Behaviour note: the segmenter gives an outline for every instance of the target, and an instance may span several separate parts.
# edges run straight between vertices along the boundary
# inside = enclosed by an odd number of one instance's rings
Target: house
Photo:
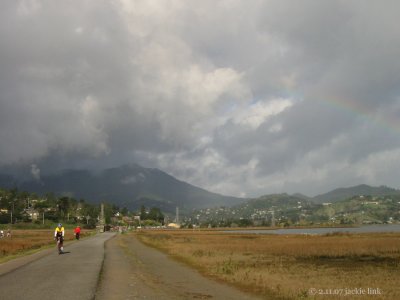
[[[131,223],[133,220],[133,218],[128,216],[123,216],[122,219],[125,223]]]
[[[380,203],[376,201],[366,201],[362,203],[365,205],[371,204],[374,205],[379,205]]]
[[[28,208],[23,211],[23,214],[27,216],[27,217],[33,221],[34,221],[38,220],[40,214],[39,211],[36,210],[32,208]]]

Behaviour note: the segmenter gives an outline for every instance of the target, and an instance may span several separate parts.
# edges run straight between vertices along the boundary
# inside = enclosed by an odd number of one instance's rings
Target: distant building
[[[36,210],[32,208],[28,208],[23,211],[23,215],[24,213],[30,220],[34,221],[38,220],[40,213]]]
[[[176,223],[169,223],[167,226],[167,228],[175,229],[179,229],[180,227],[180,225]]]
[[[133,218],[128,216],[123,216],[122,219],[124,222],[129,224],[133,222]]]

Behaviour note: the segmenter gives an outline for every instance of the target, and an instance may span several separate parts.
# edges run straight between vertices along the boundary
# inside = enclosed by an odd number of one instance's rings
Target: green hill
[[[194,217],[201,223],[206,224],[212,224],[216,226],[230,226],[230,224],[249,226],[255,226],[262,225],[269,226],[274,224],[278,226],[323,224],[333,226],[347,224],[365,224],[400,223],[400,195],[393,189],[384,187],[378,188],[367,188],[363,187],[361,190],[356,188],[352,191],[367,191],[377,193],[389,193],[376,196],[366,195],[359,195],[350,197],[334,202],[316,203],[310,199],[297,194],[292,195],[284,194],[276,194],[259,197],[231,207],[222,207],[197,211]],[[346,197],[344,192],[340,197]]]
[[[373,187],[368,185],[363,184],[352,187],[346,188],[339,188],[324,194],[319,195],[312,198],[315,203],[322,203],[329,202],[331,203],[350,198],[356,196],[373,196],[396,195],[400,195],[400,191],[386,186]]]

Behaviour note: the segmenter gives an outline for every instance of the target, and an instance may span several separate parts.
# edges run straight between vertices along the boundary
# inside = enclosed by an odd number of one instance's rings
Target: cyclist
[[[64,228],[61,223],[56,227],[54,237],[57,242],[59,254],[62,254],[63,252],[63,248],[64,232]]]
[[[74,233],[77,240],[79,240],[80,236],[81,230],[80,226],[78,226],[74,229]]]

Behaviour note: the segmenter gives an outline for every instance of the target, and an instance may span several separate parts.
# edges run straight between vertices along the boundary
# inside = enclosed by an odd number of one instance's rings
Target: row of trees
[[[45,223],[56,223],[61,222],[65,224],[81,224],[86,227],[91,228],[95,227],[99,220],[100,212],[100,205],[89,203],[82,199],[77,200],[76,198],[66,196],[58,197],[51,193],[48,193],[42,196],[24,191],[20,191],[16,188],[12,189],[0,189],[0,224],[27,222],[35,222],[39,224]],[[121,208],[114,204],[104,203],[104,215],[106,224],[119,225],[125,224],[140,225],[134,217],[139,215],[144,224],[151,225],[160,225],[164,224],[164,215],[159,208],[153,207],[148,209],[143,205],[139,212],[131,212],[125,207]],[[32,213],[36,213],[36,220],[32,220]]]
[[[13,189],[0,189],[0,224],[32,221],[32,213],[39,214],[36,223],[51,222],[61,222],[69,224],[75,224],[79,223],[83,224],[87,227],[94,227],[98,221],[100,213],[100,208],[98,204],[87,203],[83,198],[78,200],[72,197],[62,196],[64,197],[57,197],[53,194],[49,193],[40,198],[36,193],[31,193],[24,191],[19,191],[15,188]],[[109,204],[105,204],[105,215],[106,223],[110,223],[111,218],[115,213],[119,211],[119,207]]]
[[[142,205],[140,211],[140,219],[143,220],[149,220],[154,221],[161,224],[164,224],[164,215],[159,208],[155,207],[151,207],[148,211],[144,205]]]

